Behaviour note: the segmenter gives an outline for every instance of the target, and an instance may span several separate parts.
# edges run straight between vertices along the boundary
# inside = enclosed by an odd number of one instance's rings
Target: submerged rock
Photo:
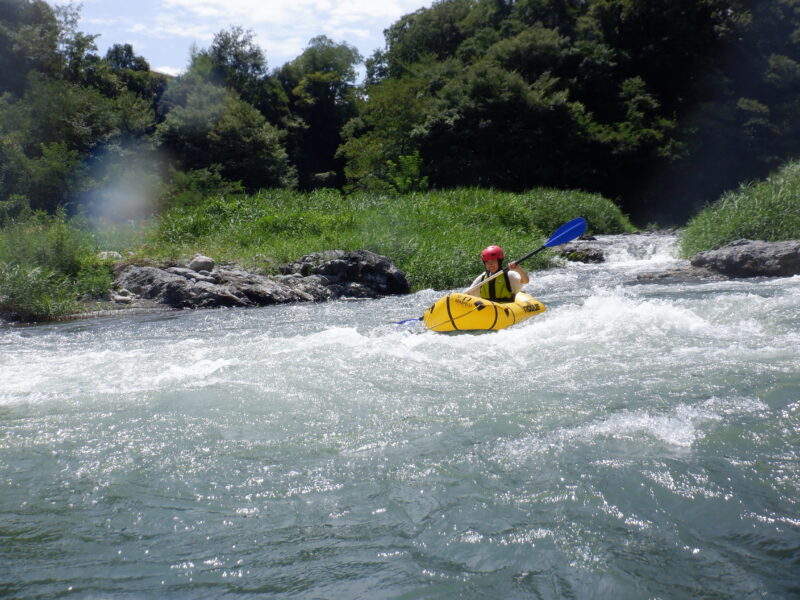
[[[126,290],[141,298],[174,308],[240,307],[301,302],[325,301],[342,297],[375,298],[388,295],[409,293],[410,289],[404,274],[388,258],[362,250],[353,252],[333,251],[308,255],[293,263],[282,268],[283,276],[272,277],[244,271],[234,266],[215,266],[212,259],[198,255],[189,263],[189,267],[172,267],[162,269],[151,266],[130,266],[120,272],[113,283],[116,290]],[[112,297],[126,303],[132,302],[127,295],[119,293]]]
[[[745,240],[737,240],[721,248],[698,253],[690,261],[692,266],[707,269],[734,278],[765,276],[769,277],[784,276],[791,276],[800,274],[800,241],[796,240],[792,241],[772,242]]]

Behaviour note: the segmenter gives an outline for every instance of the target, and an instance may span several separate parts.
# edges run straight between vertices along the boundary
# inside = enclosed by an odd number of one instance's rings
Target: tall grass
[[[91,233],[68,220],[62,211],[55,215],[35,213],[7,221],[0,231],[0,310],[27,321],[49,320],[76,311],[80,298],[97,298],[107,293],[111,284],[110,269],[96,257],[97,248]]]
[[[769,241],[800,239],[800,160],[787,164],[763,181],[744,184],[737,190],[726,193],[716,202],[705,208],[689,221],[682,237],[681,254],[685,257],[690,257],[701,251],[718,248],[736,239],[749,239]]]
[[[590,233],[616,233],[634,230],[633,226],[612,202],[597,195],[580,192],[537,189],[520,195],[467,187],[455,190],[411,193],[398,196],[359,194],[346,197],[331,189],[304,194],[282,190],[265,190],[255,195],[213,196],[196,205],[176,207],[163,214],[157,233],[143,252],[153,257],[171,260],[197,252],[209,254],[219,261],[234,261],[248,267],[267,271],[310,252],[332,249],[367,249],[390,257],[407,275],[414,288],[449,288],[465,285],[480,268],[479,253],[487,244],[501,244],[510,258],[522,255],[537,247],[561,224],[577,216],[587,217]],[[525,265],[531,270],[547,265],[548,257],[541,253]]]

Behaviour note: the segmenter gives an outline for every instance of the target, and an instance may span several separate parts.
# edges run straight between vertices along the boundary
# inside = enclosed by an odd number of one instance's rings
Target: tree
[[[217,165],[221,174],[227,179],[241,182],[250,190],[266,187],[291,187],[294,183],[295,174],[283,145],[283,135],[274,127],[253,107],[245,102],[234,92],[191,74],[178,84],[179,98],[157,130],[163,148],[170,152],[182,169],[188,170],[209,168]],[[173,103],[176,97],[167,96]]]
[[[408,74],[400,78],[388,78],[367,88],[368,100],[361,103],[358,116],[349,121],[343,128],[343,143],[336,154],[347,161],[345,171],[348,189],[384,191],[392,187],[389,166],[392,162],[399,164],[401,156],[419,156],[419,142],[414,136],[415,128],[424,120],[427,108],[432,102],[432,98],[425,92],[427,86],[434,78],[432,73],[426,74],[421,73],[417,75]],[[424,169],[424,161],[420,160],[417,164],[418,171]]]
[[[190,69],[202,74],[213,83],[235,90],[244,101],[257,108],[272,124],[284,129],[293,125],[287,95],[277,79],[268,73],[266,56],[262,50],[255,42],[253,32],[238,26],[216,33],[209,49],[193,52]]]
[[[135,54],[133,48],[130,44],[113,44],[107,51],[104,59],[111,67],[115,71],[127,70],[138,71],[150,71],[149,63],[142,57]]]
[[[61,72],[63,58],[58,51],[58,44],[61,28],[56,14],[45,0],[0,0],[0,75],[0,93],[9,92],[20,95],[26,87],[26,78],[29,72],[34,71],[53,75]]]
[[[342,142],[341,131],[345,124],[357,114],[355,79],[356,75],[355,66],[361,62],[361,56],[355,48],[345,43],[338,44],[324,36],[318,36],[310,41],[308,46],[299,57],[283,66],[276,75],[289,96],[292,113],[302,120],[302,126],[293,131],[289,143],[289,152],[299,171],[299,182],[302,189],[318,187],[340,187],[344,182],[344,163],[335,153]]]

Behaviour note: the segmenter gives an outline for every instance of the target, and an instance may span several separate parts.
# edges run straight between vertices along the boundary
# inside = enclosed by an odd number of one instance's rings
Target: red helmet
[[[502,248],[498,246],[494,245],[490,245],[483,250],[481,254],[481,259],[485,262],[492,259],[501,260],[504,258],[504,254]]]

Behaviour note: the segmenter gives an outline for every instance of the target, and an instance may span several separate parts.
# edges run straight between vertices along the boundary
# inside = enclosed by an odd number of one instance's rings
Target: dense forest
[[[23,205],[52,212],[63,206],[121,216],[196,201],[209,191],[280,188],[394,192],[476,186],[516,192],[542,186],[585,190],[609,196],[638,221],[683,222],[694,210],[744,181],[760,178],[800,151],[800,0],[442,0],[401,18],[385,31],[385,47],[364,60],[353,46],[318,36],[293,60],[272,70],[250,31],[237,26],[218,32],[209,48],[193,49],[185,73],[176,79],[154,72],[129,44],[116,44],[100,57],[93,34],[78,31],[75,7],[53,7],[42,0],[0,0],[0,217]],[[366,80],[357,82],[358,66],[365,61]]]

